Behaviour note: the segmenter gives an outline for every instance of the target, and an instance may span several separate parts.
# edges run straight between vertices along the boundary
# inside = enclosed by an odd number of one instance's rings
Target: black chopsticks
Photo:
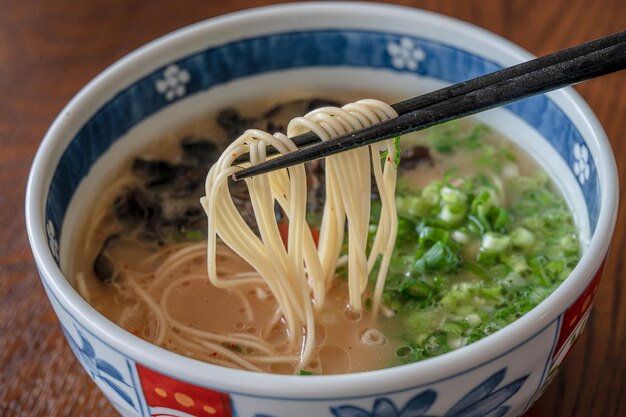
[[[310,133],[291,138],[300,150],[244,169],[233,176],[237,180],[327,156],[383,140],[496,107],[534,95],[577,83],[626,68],[626,31],[624,31],[520,64],[398,103],[391,105],[400,116],[356,132],[321,143],[315,135]],[[268,148],[268,154],[276,153]]]

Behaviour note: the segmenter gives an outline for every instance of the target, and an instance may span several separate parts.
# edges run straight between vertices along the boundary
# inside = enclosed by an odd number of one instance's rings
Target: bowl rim
[[[49,296],[54,297],[73,319],[92,332],[94,336],[134,361],[180,380],[203,385],[211,389],[255,397],[317,400],[364,397],[368,395],[404,391],[468,371],[523,344],[555,321],[586,287],[602,264],[611,240],[603,237],[612,235],[616,220],[619,190],[616,164],[608,139],[596,117],[581,97],[571,88],[550,93],[551,97],[560,97],[572,105],[568,117],[582,122],[591,134],[585,140],[596,145],[592,152],[596,161],[601,190],[600,212],[596,229],[578,265],[567,279],[545,300],[522,317],[495,333],[459,350],[419,362],[380,370],[340,375],[318,376],[303,378],[282,375],[264,374],[219,367],[168,351],[131,334],[107,319],[87,303],[72,287],[56,263],[47,245],[44,212],[50,179],[58,162],[54,156],[59,142],[66,139],[81,114],[95,106],[100,107],[107,93],[104,87],[111,83],[120,86],[131,73],[139,71],[144,63],[152,63],[171,53],[175,46],[197,38],[204,32],[216,31],[235,23],[240,24],[266,18],[286,17],[309,12],[348,13],[358,12],[391,15],[407,14],[428,19],[496,46],[513,59],[525,60],[534,56],[502,37],[472,24],[440,14],[403,6],[360,2],[309,2],[267,6],[244,10],[198,22],[163,36],[128,54],[103,71],[78,92],[57,116],[38,149],[29,175],[26,193],[25,209],[28,237],[41,278]]]

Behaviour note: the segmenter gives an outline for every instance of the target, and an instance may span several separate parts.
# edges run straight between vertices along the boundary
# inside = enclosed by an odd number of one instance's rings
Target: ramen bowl
[[[117,62],[82,89],[57,117],[38,150],[29,179],[26,202],[28,235],[44,287],[71,348],[89,376],[123,416],[351,417],[434,416],[519,416],[534,402],[557,372],[587,320],[601,276],[616,218],[618,186],[615,162],[607,138],[592,112],[574,90],[565,89],[524,100],[477,116],[526,150],[550,175],[574,212],[584,250],[582,259],[562,285],[536,308],[505,328],[469,346],[422,362],[364,373],[329,376],[285,376],[247,372],[210,365],[158,348],[115,325],[83,300],[69,283],[69,266],[74,256],[72,242],[95,194],[122,162],[164,130],[172,129],[219,108],[285,91],[360,91],[369,96],[408,97],[502,68],[531,58],[530,54],[504,39],[466,23],[424,11],[400,7],[353,3],[303,3],[250,10],[198,23],[150,43]]]

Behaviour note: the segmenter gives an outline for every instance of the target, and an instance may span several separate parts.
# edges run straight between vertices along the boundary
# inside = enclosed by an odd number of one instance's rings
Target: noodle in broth
[[[130,332],[167,349],[217,365],[253,371],[289,374],[330,374],[365,371],[412,362],[453,350],[487,335],[522,315],[555,289],[580,259],[576,228],[564,202],[532,161],[482,125],[450,124],[403,138],[401,163],[396,139],[350,152],[235,183],[228,178],[241,167],[231,165],[238,155],[249,152],[252,164],[263,161],[268,144],[285,153],[296,150],[289,138],[310,130],[324,140],[397,116],[391,107],[377,100],[362,100],[339,108],[326,100],[313,99],[276,105],[255,118],[227,108],[216,116],[217,123],[166,138],[148,151],[149,157],[136,156],[105,190],[77,244],[84,254],[75,265],[73,286],[99,311]],[[211,137],[226,133],[226,144],[202,138],[207,131]],[[284,130],[288,135],[267,132]]]

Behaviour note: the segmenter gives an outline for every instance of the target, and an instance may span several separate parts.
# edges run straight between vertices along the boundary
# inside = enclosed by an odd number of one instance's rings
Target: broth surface
[[[316,354],[304,374],[333,374],[373,370],[418,360],[450,351],[485,336],[518,317],[548,295],[562,281],[578,259],[572,254],[538,294],[530,296],[531,302],[505,316],[498,313],[520,303],[552,259],[534,268],[535,250],[557,251],[560,240],[575,233],[572,218],[561,214],[564,223],[563,236],[549,237],[548,248],[507,246],[506,253],[484,251],[485,233],[494,233],[494,237],[511,237],[514,231],[529,228],[535,236],[538,232],[520,215],[527,190],[508,192],[509,184],[519,178],[535,178],[540,170],[530,158],[501,136],[481,125],[462,121],[402,137],[397,200],[400,221],[399,236],[385,294],[383,313],[374,318],[367,310],[357,315],[349,309],[347,285],[341,268],[324,307],[316,310]],[[295,99],[286,104],[251,103],[237,110],[226,109],[160,139],[120,167],[119,173],[95,204],[84,233],[76,244],[79,255],[73,271],[74,285],[84,298],[106,317],[141,338],[183,355],[227,366],[242,367],[237,358],[241,356],[258,371],[291,374],[302,346],[288,342],[289,337],[270,291],[263,285],[250,285],[243,291],[217,289],[209,282],[206,269],[206,218],[197,200],[204,194],[204,178],[223,145],[249,127],[282,132],[290,118],[331,103],[331,99]],[[484,189],[515,217],[502,229],[476,232],[464,218],[450,222],[441,216],[446,204],[438,202],[424,210],[415,208],[434,185],[442,196],[449,190],[473,202],[465,208],[469,220]],[[308,164],[308,220],[311,225],[318,223],[324,200],[323,167],[319,161]],[[234,271],[254,271],[222,244],[217,260],[218,272],[226,276]],[[232,183],[234,199],[247,221],[253,223],[245,189]],[[452,265],[430,265],[427,258],[434,248],[445,248],[456,263]],[[568,208],[553,189],[550,202],[559,213]],[[423,237],[434,230],[447,237],[425,250],[432,242]],[[545,180],[540,190],[553,188]],[[218,335],[235,334],[233,341]],[[372,190],[375,205],[376,190]]]

